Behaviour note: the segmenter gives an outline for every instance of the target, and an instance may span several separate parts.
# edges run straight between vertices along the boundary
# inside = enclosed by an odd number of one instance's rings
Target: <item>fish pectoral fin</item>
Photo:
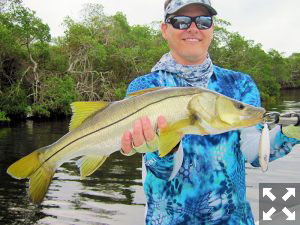
[[[40,155],[43,154],[41,151],[37,150],[26,156],[17,161],[13,164],[7,169],[7,173],[13,177],[19,179],[30,178],[29,187],[29,195],[33,203],[41,203],[48,190],[51,181],[55,171],[55,165],[53,165],[48,162],[43,162],[39,159],[44,158]],[[47,149],[45,148],[42,150],[44,151]]]
[[[80,168],[81,180],[85,179],[85,178],[95,172],[105,161],[108,157],[109,156],[100,156],[90,155],[86,155],[78,160],[76,163],[79,168]]]
[[[169,153],[180,141],[183,135],[183,134],[177,131],[168,131],[160,133],[159,142],[159,149],[160,157],[163,157]]]
[[[72,112],[73,113],[69,128],[70,131],[76,128],[91,115],[96,112],[104,109],[111,104],[108,102],[102,101],[98,101],[96,102],[74,102],[71,104]]]
[[[169,153],[181,140],[184,134],[179,130],[186,127],[187,127],[191,125],[191,120],[189,119],[185,119],[178,121],[164,129],[162,129],[160,130],[159,139],[159,149],[160,157],[163,157]]]
[[[156,91],[164,88],[166,87],[156,87],[152,88],[149,88],[133,92],[129,94],[127,95],[131,97],[132,97],[140,95],[154,91]]]

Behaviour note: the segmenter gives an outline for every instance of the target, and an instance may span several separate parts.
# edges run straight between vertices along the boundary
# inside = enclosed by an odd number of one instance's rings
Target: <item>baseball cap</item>
[[[205,7],[212,16],[217,15],[217,14],[216,10],[212,7],[210,1],[208,0],[172,0],[167,6],[164,12],[164,16],[165,20],[167,16],[168,15],[172,14],[176,12],[182,8],[188,5],[193,4],[199,4]]]

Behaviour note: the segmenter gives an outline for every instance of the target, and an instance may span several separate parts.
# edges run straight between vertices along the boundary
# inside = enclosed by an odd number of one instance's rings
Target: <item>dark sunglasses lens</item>
[[[182,30],[187,29],[188,29],[191,24],[191,18],[187,17],[176,16],[176,17],[171,18],[171,23],[174,28]]]
[[[212,25],[212,17],[208,16],[200,16],[196,18],[196,24],[199,30],[200,29],[209,29]]]

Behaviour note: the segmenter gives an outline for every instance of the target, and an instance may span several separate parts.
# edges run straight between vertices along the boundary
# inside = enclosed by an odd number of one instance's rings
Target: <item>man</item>
[[[173,225],[177,224],[188,225],[211,224],[254,224],[253,218],[249,204],[246,199],[245,178],[245,158],[255,166],[259,166],[257,148],[261,130],[259,126],[236,131],[227,132],[222,134],[201,136],[197,135],[185,135],[180,144],[167,156],[160,158],[154,144],[157,139],[156,133],[150,123],[149,118],[145,117],[135,122],[132,133],[128,131],[124,133],[122,140],[122,153],[129,156],[137,152],[144,152],[149,147],[154,152],[143,154],[143,172],[144,188],[147,202],[146,215],[146,224],[152,225],[157,224]],[[167,41],[170,49],[153,68],[150,74],[136,78],[128,87],[128,93],[152,87],[199,86],[213,90],[240,101],[256,106],[260,106],[260,98],[256,85],[248,75],[214,66],[207,52],[213,38],[213,17],[217,13],[208,0],[167,0],[165,4],[164,21],[161,26],[162,34]],[[282,134],[279,126],[271,131],[272,148],[271,161],[290,152],[292,146],[300,142],[294,138],[290,138]],[[163,115],[157,118],[157,127],[161,129],[167,126],[166,119]]]

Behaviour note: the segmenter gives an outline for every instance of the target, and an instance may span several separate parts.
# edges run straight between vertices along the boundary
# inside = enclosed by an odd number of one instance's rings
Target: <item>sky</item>
[[[218,17],[231,23],[231,26],[227,28],[231,31],[237,32],[243,36],[248,40],[252,40],[256,43],[260,43],[265,51],[274,49],[286,56],[290,55],[294,52],[300,52],[300,0],[211,0],[212,6],[218,11]],[[161,21],[163,18],[163,6],[164,0],[128,0],[124,1],[108,0],[23,0],[24,5],[35,11],[37,16],[50,26],[50,30],[53,37],[63,35],[64,28],[62,25],[63,20],[67,15],[74,19],[78,19],[81,10],[85,3],[98,3],[103,5],[105,15],[112,15],[119,11],[125,14],[130,25],[147,25],[154,21]]]

